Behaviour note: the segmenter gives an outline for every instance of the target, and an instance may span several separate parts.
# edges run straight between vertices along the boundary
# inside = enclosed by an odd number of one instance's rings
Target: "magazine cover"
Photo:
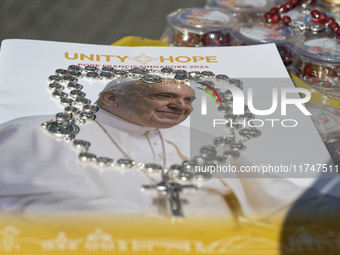
[[[102,254],[306,254],[335,254],[339,251],[338,212],[340,206],[338,167],[333,161],[311,118],[313,113],[304,106],[311,98],[309,90],[294,87],[274,44],[242,47],[194,48],[152,47],[125,47],[14,39],[2,41],[0,60],[0,149],[0,253],[19,254]]]

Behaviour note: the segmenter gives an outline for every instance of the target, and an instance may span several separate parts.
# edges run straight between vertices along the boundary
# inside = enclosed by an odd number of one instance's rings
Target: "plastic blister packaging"
[[[189,8],[187,9],[180,9],[172,13],[167,16],[167,27],[161,38],[161,40],[166,42],[171,45],[175,46],[188,47],[217,46],[230,46],[230,36],[231,28],[234,23],[234,18],[230,13],[214,9],[196,8]]]
[[[318,37],[314,35],[314,37],[306,36],[307,39],[297,43],[294,47],[294,62],[292,68],[293,73],[313,88],[322,92],[328,92],[332,91],[336,92],[340,92],[340,39],[326,36],[328,34],[324,33]]]
[[[239,45],[249,45],[269,43],[275,43],[277,47],[281,57],[285,65],[288,66],[293,62],[292,48],[298,37],[298,35],[295,30],[290,27],[281,24],[277,24],[261,22],[255,23],[246,23],[241,25],[236,29],[232,32],[232,45],[238,46]]]
[[[226,10],[236,16],[237,16],[240,22],[246,22],[258,20],[262,20],[264,13],[268,11],[271,7],[278,5],[280,1],[278,0],[208,0],[206,4],[206,8],[218,8],[222,10]]]

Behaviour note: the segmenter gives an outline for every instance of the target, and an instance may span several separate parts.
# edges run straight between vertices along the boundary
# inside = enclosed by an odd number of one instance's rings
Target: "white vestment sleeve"
[[[9,122],[2,125],[0,131],[0,211],[8,213],[14,213],[27,214],[39,212],[43,212],[47,210],[51,213],[59,211],[87,210],[99,212],[130,213],[136,213],[137,211],[134,204],[127,202],[123,204],[111,196],[107,196],[101,192],[99,187],[91,180],[77,160],[77,152],[71,149],[69,144],[61,140],[59,141],[36,126],[41,118],[41,123],[49,119],[38,117],[24,118]]]

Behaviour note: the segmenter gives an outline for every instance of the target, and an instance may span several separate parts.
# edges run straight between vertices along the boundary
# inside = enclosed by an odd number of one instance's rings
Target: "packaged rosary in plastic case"
[[[340,164],[340,110],[332,107],[310,101],[305,105],[310,113],[312,114],[311,118],[326,146],[329,152],[330,153],[335,164]]]
[[[234,23],[234,17],[228,12],[215,9],[195,8],[189,8],[187,9],[180,9],[172,13],[167,16],[167,26],[161,38],[161,40],[166,42],[171,45],[175,46],[188,47],[217,46],[230,46],[230,36],[231,28]]]
[[[335,34],[325,32],[315,35],[306,34],[305,39],[298,42],[293,48],[294,60],[292,67],[292,73],[304,81],[313,88],[323,92],[340,92],[340,38],[333,35]]]
[[[238,17],[241,22],[247,22],[255,20],[259,20],[263,19],[263,14],[268,10],[268,6],[273,6],[277,5],[281,1],[275,0],[207,0],[206,8],[217,8],[228,11],[234,15]]]
[[[241,45],[249,45],[269,43],[275,43],[277,47],[281,57],[285,65],[288,66],[293,62],[292,48],[294,44],[297,40],[299,35],[294,29],[288,26],[282,24],[278,24],[262,22],[258,22],[256,23],[248,23],[242,24],[236,29],[232,33],[232,45],[238,46]]]
[[[287,12],[286,15],[290,17],[292,21],[301,23],[307,25],[313,25],[321,23],[323,26],[325,23],[329,23],[324,30],[330,30],[330,20],[328,19],[334,19],[334,22],[340,23],[340,5],[336,5],[329,3],[333,0],[321,1],[316,2],[316,1],[310,4],[304,8],[303,7],[295,8]],[[325,16],[322,17],[321,18],[320,14]],[[313,12],[317,12],[314,15]]]

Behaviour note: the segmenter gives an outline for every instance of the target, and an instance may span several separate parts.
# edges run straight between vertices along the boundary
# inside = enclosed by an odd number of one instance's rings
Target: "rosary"
[[[338,24],[333,17],[329,17],[324,13],[317,10],[310,11],[308,8],[309,5],[315,2],[315,0],[309,0],[305,1],[297,0],[291,0],[279,5],[281,6],[271,8],[269,12],[266,12],[264,16],[267,22],[272,23],[279,23],[281,20],[283,24],[298,28],[303,31],[305,30],[315,32],[323,31],[325,28],[329,28],[332,31],[337,35],[340,36],[340,28]],[[304,10],[310,14],[312,18],[313,25],[307,25],[303,23],[292,21],[289,16],[280,16],[298,6],[301,6]]]
[[[244,115],[233,115],[232,110],[233,97],[229,88],[224,92],[214,87],[217,82],[231,85],[243,90],[243,83],[237,79],[231,79],[226,75],[216,75],[210,71],[196,71],[188,72],[184,70],[175,70],[171,68],[164,68],[159,70],[140,68],[124,69],[116,69],[105,66],[101,69],[91,66],[82,67],[75,65],[71,65],[66,69],[57,69],[53,75],[49,76],[49,88],[52,92],[52,97],[59,101],[65,110],[56,114],[55,119],[45,122],[41,126],[56,138],[61,138],[70,143],[79,151],[78,158],[81,163],[94,164],[98,167],[118,167],[127,169],[135,167],[148,173],[161,173],[162,181],[154,185],[145,185],[141,186],[141,191],[155,190],[165,199],[170,217],[174,219],[183,217],[179,195],[183,189],[198,189],[195,185],[189,184],[183,185],[175,180],[185,182],[210,180],[211,172],[195,172],[195,166],[206,167],[229,163],[239,158],[241,152],[245,149],[244,142],[252,138],[260,137],[261,132],[254,127],[242,127],[237,121],[250,121],[255,118],[246,105]],[[225,125],[229,130],[228,135],[214,138],[211,145],[206,145],[200,148],[200,155],[196,156],[177,165],[173,165],[168,169],[162,166],[152,163],[137,162],[129,158],[115,159],[104,157],[98,157],[93,153],[89,151],[90,145],[89,141],[76,139],[76,135],[79,133],[81,125],[85,125],[87,122],[95,120],[95,114],[98,108],[87,99],[78,80],[84,77],[90,81],[100,80],[105,81],[118,80],[128,77],[134,80],[141,80],[146,83],[155,84],[165,81],[201,86],[219,93],[221,103],[216,110],[223,115],[226,120],[232,120]],[[223,155],[218,155],[217,147],[224,150]],[[99,122],[96,123],[102,128]],[[237,124],[229,125],[234,122]],[[118,144],[114,142],[118,148]]]

